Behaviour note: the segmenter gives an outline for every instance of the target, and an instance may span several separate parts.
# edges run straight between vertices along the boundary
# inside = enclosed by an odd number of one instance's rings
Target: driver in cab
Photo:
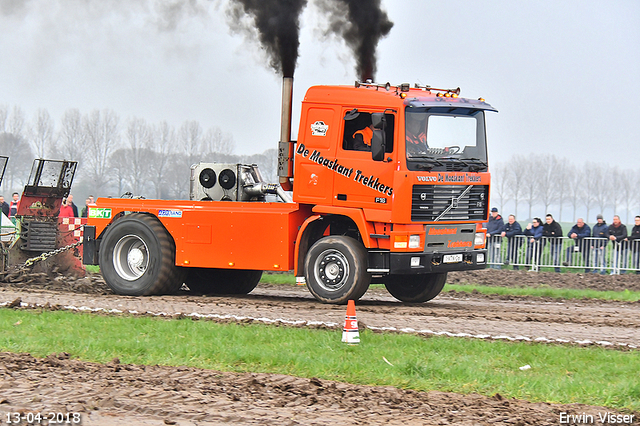
[[[428,152],[426,129],[426,115],[418,113],[406,113],[406,148],[408,153],[417,155],[418,154],[424,154]]]
[[[371,151],[371,142],[372,140],[374,127],[371,121],[370,114],[366,113],[361,114],[357,109],[353,109],[345,115],[344,120],[351,121],[360,117],[361,125],[366,123],[365,127],[353,133],[352,137],[353,141],[352,149],[360,151]]]

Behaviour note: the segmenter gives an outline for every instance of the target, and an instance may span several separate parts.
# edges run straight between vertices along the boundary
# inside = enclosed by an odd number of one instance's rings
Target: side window
[[[354,109],[346,112],[344,119],[345,124],[343,138],[343,149],[348,150],[367,151],[371,152],[371,137],[373,133],[371,114],[370,112],[361,112]],[[393,152],[394,141],[393,141],[395,122],[395,116],[392,114],[385,114],[387,122],[386,133],[386,152]]]

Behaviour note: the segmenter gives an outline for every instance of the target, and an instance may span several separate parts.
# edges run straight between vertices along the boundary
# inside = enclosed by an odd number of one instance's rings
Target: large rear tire
[[[367,290],[371,281],[371,275],[367,271],[367,252],[362,243],[352,238],[344,236],[327,236],[317,241],[309,250],[305,259],[305,276],[308,289],[316,299],[324,303],[345,304],[349,300],[358,300]]]
[[[172,237],[157,218],[148,214],[132,213],[119,219],[108,227],[100,244],[99,261],[100,269],[107,284],[116,294],[133,296],[175,293],[183,283],[184,274],[181,268],[175,266],[175,244]]]
[[[447,273],[436,273],[432,274],[404,275],[391,275],[384,278],[385,286],[391,295],[401,301],[411,303],[419,303],[428,301],[436,297],[442,290],[446,282]]]
[[[259,270],[238,270],[203,268],[190,268],[186,280],[186,284],[192,292],[207,294],[228,295],[237,295],[250,293],[257,285],[261,278],[263,271]]]

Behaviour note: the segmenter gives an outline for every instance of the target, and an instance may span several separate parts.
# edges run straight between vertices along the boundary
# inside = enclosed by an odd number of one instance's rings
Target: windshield
[[[410,170],[484,171],[487,167],[486,149],[484,123],[484,115],[482,111],[460,108],[414,108],[408,107],[405,112],[405,128],[407,164]]]

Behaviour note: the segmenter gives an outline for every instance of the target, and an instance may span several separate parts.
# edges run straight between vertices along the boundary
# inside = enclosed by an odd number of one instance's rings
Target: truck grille
[[[433,221],[437,218],[451,205],[453,200],[458,198],[466,189],[469,185],[414,185],[412,195],[411,221]],[[473,185],[469,191],[461,198],[457,201],[456,205],[452,208],[442,217],[438,220],[447,221],[485,220],[486,214],[489,187],[486,185]]]

